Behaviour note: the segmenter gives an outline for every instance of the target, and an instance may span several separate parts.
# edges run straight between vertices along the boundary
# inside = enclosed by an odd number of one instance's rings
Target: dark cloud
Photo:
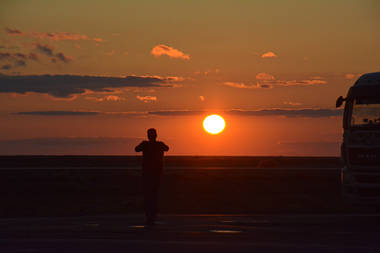
[[[89,111],[27,111],[23,112],[18,112],[14,114],[23,115],[44,116],[92,116],[100,114],[99,112]]]
[[[47,44],[43,45],[39,43],[36,43],[35,45],[37,50],[42,53],[48,56],[54,56],[53,50],[54,52],[54,47],[50,45]]]
[[[13,67],[12,66],[11,64],[6,64],[2,66],[1,69],[4,70],[9,70]]]
[[[7,60],[15,58],[15,55],[7,52],[5,53],[0,52],[0,60]]]
[[[22,36],[26,34],[20,30],[16,29],[8,28],[9,27],[5,28],[5,32],[9,35],[14,36]]]
[[[15,67],[25,67],[27,66],[27,62],[28,60],[32,60],[37,61],[38,59],[38,55],[35,53],[31,53],[27,54],[16,52],[18,53],[0,52],[0,61],[3,61],[7,63],[8,64],[3,65],[2,69],[7,70],[11,69]]]
[[[39,60],[39,58],[38,54],[34,53],[30,53],[29,55],[29,59],[37,61]]]
[[[37,50],[43,54],[47,55],[47,56],[51,57],[51,62],[56,63],[59,61],[63,62],[64,63],[69,63],[71,60],[72,62],[72,57],[68,56],[61,52],[55,53],[54,52],[54,47],[50,45],[46,44],[45,45],[38,43],[36,43],[35,46]]]
[[[38,55],[35,53],[31,53],[27,54],[16,52],[18,53],[0,52],[0,61],[8,60],[12,61],[17,60],[38,60]]]
[[[63,54],[61,51],[59,54],[58,52],[55,56],[57,57],[55,58],[65,63],[67,63],[73,60],[72,59],[72,58]]]
[[[24,60],[17,60],[14,65],[17,66],[27,67],[26,66],[26,61]]]
[[[20,76],[0,75],[0,93],[17,93],[24,94],[28,92],[33,92],[52,95],[51,96],[59,98],[69,98],[74,95],[86,93],[86,90],[96,92],[109,92],[119,88],[134,87],[174,87],[170,83],[173,79],[154,76],[137,76],[115,77],[91,76],[67,75],[38,75]]]

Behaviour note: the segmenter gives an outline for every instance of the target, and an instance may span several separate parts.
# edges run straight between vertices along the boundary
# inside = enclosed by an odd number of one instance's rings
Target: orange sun
[[[225,126],[225,122],[223,118],[220,115],[214,114],[206,117],[203,122],[203,126],[206,132],[207,132],[214,135],[217,134],[221,133],[224,130]]]

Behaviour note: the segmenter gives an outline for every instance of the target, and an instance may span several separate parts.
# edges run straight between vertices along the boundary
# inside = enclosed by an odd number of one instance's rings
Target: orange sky
[[[235,1],[192,1],[188,3],[173,1],[78,1],[68,0],[60,2],[37,0],[33,1],[1,1],[0,9],[0,154],[133,154],[133,146],[144,137],[146,128],[157,127],[160,137],[172,147],[169,154],[224,155],[338,155],[341,136],[341,116],[333,107],[337,96],[344,95],[361,73],[380,71],[380,34],[378,30],[380,6],[377,0],[353,1]],[[226,118],[227,128],[222,134],[214,136],[206,134],[202,128],[202,121],[205,114],[217,112]]]

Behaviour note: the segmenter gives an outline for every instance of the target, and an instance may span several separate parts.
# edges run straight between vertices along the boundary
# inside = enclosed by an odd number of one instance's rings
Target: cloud
[[[269,52],[263,53],[261,56],[261,58],[265,59],[266,58],[276,58],[278,57],[274,52],[270,51]]]
[[[227,86],[235,88],[244,89],[249,89],[266,88],[272,88],[272,86],[267,84],[262,84],[258,83],[249,85],[241,82],[242,83],[232,82],[224,82],[224,85]]]
[[[202,75],[206,76],[214,74],[218,74],[222,71],[221,70],[217,68],[218,69],[212,70],[214,69],[209,69],[205,71],[197,71],[193,73],[196,75]]]
[[[129,87],[173,87],[171,78],[167,78],[155,76],[135,76],[117,77],[95,76],[65,75],[28,75],[22,76],[0,75],[0,93],[13,93],[24,94],[30,92],[45,94],[47,94],[56,98],[71,98],[75,95],[84,94],[88,91],[97,92],[111,92],[117,89]]]
[[[24,115],[41,116],[92,116],[100,114],[99,112],[89,111],[26,111],[22,112],[18,112],[14,114],[20,115]]]
[[[34,53],[25,54],[23,53],[14,53],[4,52],[6,53],[0,52],[0,61],[7,60],[25,60],[29,59],[34,60],[38,60],[38,55]]]
[[[44,54],[52,58],[50,58],[53,63],[58,63],[56,62],[60,61],[64,63],[68,63],[73,60],[72,57],[68,56],[61,52],[57,53],[54,53],[54,48],[52,45],[36,43],[35,46],[36,50],[37,50],[43,54]]]
[[[347,73],[346,75],[345,73],[345,78],[346,80],[350,80],[358,78],[362,75],[361,74]]]
[[[190,60],[190,56],[188,54],[184,54],[184,53],[178,50],[166,45],[161,44],[156,46],[151,50],[151,54],[157,57],[164,55],[166,55],[170,57],[171,58],[177,58],[186,60]]]
[[[275,108],[271,109],[251,110],[231,109],[233,110],[221,110],[216,113],[243,116],[254,116],[258,117],[263,116],[271,116],[294,117],[320,118],[323,117],[337,117],[342,116],[344,110],[340,109],[325,109],[321,108],[317,109],[279,109]],[[164,110],[160,111],[131,112],[110,112],[88,111],[34,111],[18,112],[14,114],[20,115],[41,116],[85,116],[108,115],[135,116],[147,115],[166,116],[184,116],[203,115],[213,113],[206,110]]]
[[[303,87],[307,86],[326,85],[327,81],[321,79],[323,78],[319,77],[314,77],[314,79],[296,80],[277,80],[274,75],[273,75],[266,73],[258,73],[255,78],[259,81],[255,84],[247,84],[243,82],[225,82],[224,85],[227,86],[235,88],[246,89],[266,88],[283,87],[288,87],[299,86]]]
[[[302,81],[292,80],[287,81],[279,80],[275,81],[275,84],[281,86],[307,86],[322,85],[326,85],[328,81],[316,79],[312,79],[310,80],[300,80]]]
[[[12,65],[10,64],[5,64],[1,66],[1,69],[4,70],[8,70],[12,69]]]
[[[38,43],[36,43],[35,46],[37,50],[44,54],[48,56],[54,56],[53,50],[54,52],[54,47],[51,45],[45,44],[45,45]]]
[[[167,111],[149,111],[148,114],[150,115],[167,116],[184,116],[199,115],[207,113],[206,111],[188,110],[171,110]]]
[[[125,100],[125,98],[119,96],[113,95],[107,95],[109,96],[101,97],[86,97],[87,100],[93,100],[97,102],[101,102],[110,101],[116,102]]]
[[[224,113],[232,115],[247,116],[273,116],[294,117],[308,117],[313,118],[342,116],[342,109],[273,109],[251,110],[244,110],[234,109],[232,110],[225,110],[218,113]],[[153,115],[166,116],[180,116],[201,115],[210,113],[206,111],[190,110],[174,110],[170,111],[151,111],[147,113]]]
[[[157,97],[155,96],[138,96],[140,95],[136,96],[137,99],[144,102],[145,103],[147,103],[157,101]]]
[[[259,80],[263,80],[268,81],[275,80],[275,77],[273,75],[266,73],[259,73],[256,75],[256,79]]]
[[[18,60],[13,64],[16,66],[26,67],[26,61],[24,60]]]
[[[310,117],[314,118],[325,117],[329,117],[342,116],[342,110],[332,109],[277,109],[265,109],[261,110],[231,110],[227,112],[230,114],[246,116],[275,116],[296,117]]]
[[[23,36],[26,34],[20,30],[16,29],[8,28],[9,27],[5,28],[5,31],[8,35],[13,36]]]
[[[39,55],[35,53],[29,53],[29,59],[37,61],[39,60]]]
[[[37,61],[39,57],[38,56],[37,54],[33,53],[26,54],[17,52],[18,53],[0,52],[0,61],[4,61],[8,63],[2,66],[3,71],[4,70],[9,70],[15,67],[26,67],[27,65],[27,60],[32,60]]]
[[[60,53],[58,53],[54,56],[57,57],[52,59],[56,59],[61,61],[65,63],[67,63],[71,61],[72,61],[72,57],[64,55],[61,51]]]
[[[88,36],[83,34],[79,34],[64,32],[54,32],[50,33],[44,32],[31,32],[30,35],[35,38],[42,39],[47,39],[55,41],[62,41],[67,40],[76,41],[83,40],[99,42],[103,42],[104,40],[101,38],[91,38]]]
[[[286,102],[283,102],[285,105],[298,106],[303,104],[298,102],[284,101]]]
[[[149,114],[149,113],[145,111],[138,112],[134,111],[120,112],[121,111],[115,112],[106,112],[98,111],[70,110],[57,110],[55,111],[24,111],[12,113],[12,114],[16,115],[25,116],[40,116],[53,117],[80,116],[90,116],[90,117],[99,115],[118,116],[145,116]]]

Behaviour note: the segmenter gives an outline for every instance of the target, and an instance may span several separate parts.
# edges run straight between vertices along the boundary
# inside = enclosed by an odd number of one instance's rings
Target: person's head
[[[152,128],[151,128],[147,130],[147,136],[150,141],[155,141],[157,137],[157,134],[156,129]]]

